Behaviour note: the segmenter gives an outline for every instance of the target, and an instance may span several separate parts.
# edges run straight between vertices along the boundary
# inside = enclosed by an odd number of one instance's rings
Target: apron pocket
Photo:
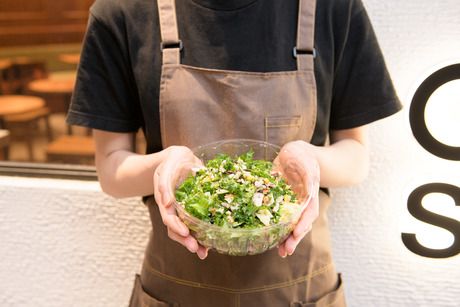
[[[342,274],[338,274],[338,285],[336,289],[328,293],[319,299],[315,302],[294,302],[290,304],[290,307],[345,307],[346,305],[343,286],[341,275]]]
[[[179,305],[175,303],[173,304],[167,303],[156,299],[145,292],[142,286],[139,275],[136,275],[134,288],[131,297],[129,307],[178,307]]]
[[[282,146],[287,143],[298,139],[299,131],[301,124],[302,119],[300,115],[298,116],[281,116],[265,117],[264,127],[265,129],[265,141],[279,146]]]

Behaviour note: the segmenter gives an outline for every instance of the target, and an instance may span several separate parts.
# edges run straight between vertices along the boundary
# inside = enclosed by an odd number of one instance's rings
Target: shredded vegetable
[[[208,161],[204,167],[194,169],[194,174],[185,179],[176,191],[175,195],[178,203],[190,214],[201,220],[206,221],[212,224],[229,228],[244,228],[249,229],[272,225],[282,222],[289,222],[291,218],[300,208],[295,195],[291,188],[278,172],[274,172],[272,162],[253,159],[254,152],[250,151],[241,155],[234,157],[224,154],[219,154],[213,159]]]

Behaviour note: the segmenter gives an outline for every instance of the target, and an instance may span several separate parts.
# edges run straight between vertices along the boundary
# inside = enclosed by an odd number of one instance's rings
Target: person
[[[345,306],[342,276],[336,272],[331,252],[326,213],[330,202],[328,188],[357,184],[366,177],[368,165],[368,124],[393,114],[401,108],[368,16],[361,0],[124,0],[96,0],[90,11],[89,23],[83,46],[76,85],[67,119],[68,124],[92,127],[96,145],[96,166],[102,190],[116,198],[142,196],[148,208],[153,227],[141,272],[137,277],[129,306]],[[230,138],[247,138],[261,140],[283,146],[278,157],[282,164],[294,161],[311,176],[320,176],[320,188],[307,207],[291,235],[279,247],[258,255],[237,257],[220,254],[200,246],[177,216],[171,203],[173,199],[169,181],[176,165],[185,162],[198,163],[191,149],[203,144]],[[133,136],[141,127],[146,137],[147,149],[145,154],[134,153]]]

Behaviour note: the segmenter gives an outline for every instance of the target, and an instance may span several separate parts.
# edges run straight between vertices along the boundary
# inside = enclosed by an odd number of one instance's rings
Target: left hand
[[[175,199],[174,191],[176,183],[184,180],[191,172],[191,168],[197,166],[202,166],[202,162],[193,153],[190,149],[184,146],[171,146],[165,149],[165,157],[160,164],[155,168],[153,181],[154,189],[154,196],[159,209],[162,220],[168,231],[168,237],[173,240],[181,244],[191,252],[197,254],[200,259],[205,259],[208,253],[208,249],[198,243],[196,239],[193,237],[188,228],[179,217],[173,204],[176,200]]]
[[[291,186],[294,191],[300,199],[307,197],[307,193],[312,196],[309,202],[304,210],[301,214],[300,218],[293,231],[289,236],[278,248],[278,252],[281,257],[285,257],[293,254],[297,246],[303,238],[311,229],[313,223],[319,215],[319,201],[318,197],[319,187],[320,170],[319,165],[314,153],[314,146],[303,141],[294,141],[288,143],[281,148],[280,152],[274,161],[275,169],[281,172]],[[313,187],[309,187],[308,183],[312,180],[314,183]]]

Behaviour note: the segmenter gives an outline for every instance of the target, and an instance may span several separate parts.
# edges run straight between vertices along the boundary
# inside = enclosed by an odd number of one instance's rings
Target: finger
[[[285,258],[287,255],[287,253],[284,242],[283,244],[281,244],[278,248],[278,254],[283,258]]]
[[[296,225],[293,231],[293,235],[295,238],[302,237],[310,230],[313,223],[319,215],[319,204],[317,196],[313,196],[310,201],[307,205],[304,211],[301,215],[299,220]]]
[[[196,254],[199,249],[199,245],[197,241],[191,235],[184,237],[176,233],[170,229],[168,227],[168,234],[169,238],[179,243],[188,249],[191,252]]]
[[[192,167],[199,167],[203,165],[202,161],[195,156],[191,155],[191,156],[180,162],[172,159],[164,163],[161,168],[161,175],[157,176],[158,184],[158,188],[161,198],[162,203],[166,206],[170,206],[175,199],[174,190],[176,185],[185,179],[192,171]]]
[[[279,153],[278,156],[276,156],[272,163],[273,169],[272,167],[272,171],[279,171],[280,166],[279,163]]]
[[[157,176],[155,178],[157,182],[157,187],[160,201],[162,205],[166,207],[170,206],[173,200],[172,189],[172,176],[173,168],[171,163],[166,163],[162,165],[161,169],[156,172]]]
[[[171,206],[173,199],[170,195],[171,192],[167,189],[167,182],[169,181],[164,174],[163,169],[164,168],[160,167],[155,171],[154,176],[154,197],[157,204],[161,207],[171,207]]]
[[[285,257],[293,254],[297,246],[309,231],[311,231],[313,222],[317,218],[318,214],[318,202],[317,198],[312,198],[309,204],[303,213],[300,219],[291,235],[287,238],[279,248],[279,253],[281,257]]]
[[[293,237],[295,236],[291,235],[284,241],[282,245],[279,246],[279,255],[284,258],[284,257],[292,255],[295,252],[296,248],[301,241],[304,237],[311,229],[311,226],[303,235],[298,237]]]
[[[197,251],[197,254],[200,259],[203,260],[208,256],[208,251],[209,249],[200,245],[199,246],[199,247]]]
[[[293,254],[298,244],[299,244],[303,237],[296,238],[292,235],[288,237],[288,238],[284,243],[284,248],[286,252],[289,256]]]
[[[159,179],[159,172],[160,167],[155,170],[153,178],[154,193],[154,197],[157,204],[162,205],[163,205],[159,188],[159,183],[158,185]]]
[[[293,231],[292,235],[296,240],[299,239],[301,240],[302,239],[312,230],[312,224],[310,224],[305,227],[302,231],[295,234]]]
[[[165,225],[166,226],[174,232],[184,237],[188,236],[190,233],[188,228],[181,220],[177,215],[175,208],[173,206],[167,207],[161,206],[163,205],[158,205],[162,220]]]
[[[290,235],[278,248],[278,252],[281,257],[284,258],[289,255],[289,256],[293,254],[298,244],[299,244],[303,237],[297,238],[296,238],[292,235]]]
[[[168,236],[173,240],[179,243],[188,249],[191,253],[196,253],[201,260],[204,260],[208,255],[208,251],[209,249],[201,245],[191,236],[183,237],[175,233],[169,229],[168,230]]]
[[[195,158],[193,158],[195,166],[204,166],[204,164],[202,160],[195,156],[192,156]]]

